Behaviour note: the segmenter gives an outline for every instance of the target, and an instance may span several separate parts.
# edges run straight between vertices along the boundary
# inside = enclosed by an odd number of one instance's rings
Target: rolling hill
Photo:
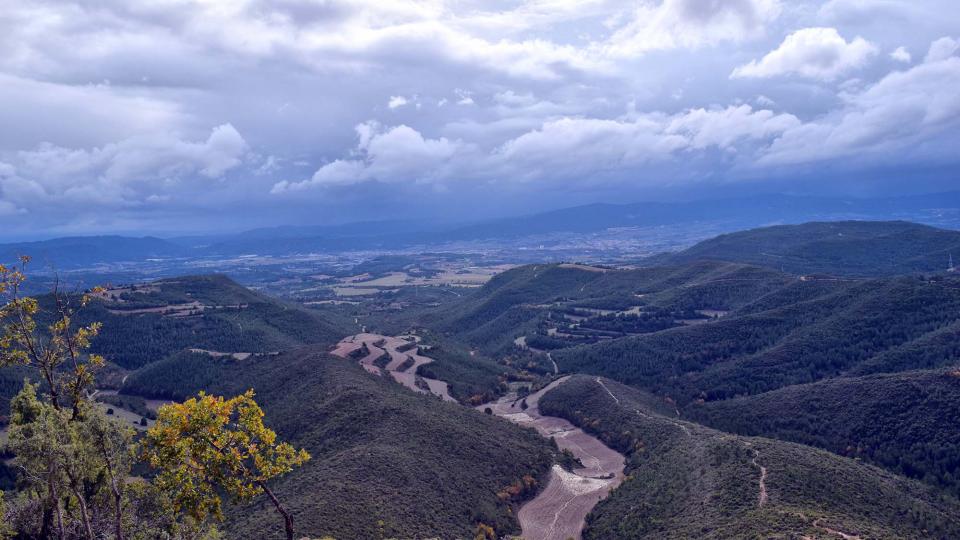
[[[517,336],[533,334],[551,309],[588,309],[612,311],[623,310],[640,305],[647,305],[670,310],[713,309],[729,310],[743,305],[773,291],[794,279],[772,270],[742,264],[711,261],[699,261],[689,264],[622,270],[571,264],[527,265],[504,272],[494,277],[475,294],[452,306],[435,318],[434,326],[491,352],[510,347]]]
[[[760,267],[713,261],[698,261],[682,265],[602,272],[566,265],[521,267],[505,273],[451,310],[464,315],[447,319],[465,328],[454,335],[483,346],[477,335],[500,337],[499,355],[517,354],[513,339],[521,335],[526,346],[549,351],[561,372],[603,375],[670,399],[687,413],[716,428],[748,435],[760,435],[817,446],[845,456],[858,457],[904,475],[955,491],[958,443],[949,433],[951,405],[942,401],[956,392],[956,379],[942,374],[960,363],[960,277],[947,275],[925,278],[909,276],[868,279],[803,278]],[[717,316],[683,320],[677,318],[703,312]],[[517,324],[509,319],[520,312],[528,316]]]
[[[960,254],[960,232],[941,229],[903,221],[880,222],[866,221],[841,221],[837,222],[818,222],[761,228],[726,234],[701,242],[681,252],[653,258],[657,264],[677,264],[696,260],[713,259],[748,263],[779,269],[795,274],[827,274],[845,276],[886,276],[919,272],[941,272],[946,270],[952,254]]]
[[[960,320],[960,277],[927,279],[900,277],[850,282],[831,282],[825,287],[815,281],[798,281],[777,294],[765,296],[708,324],[687,325],[648,334],[620,338],[556,351],[553,356],[562,371],[597,373],[670,396],[682,404],[698,399],[715,400],[767,391],[794,384],[808,383],[881,364],[883,360],[923,342],[930,357],[899,356],[892,370],[905,370],[946,365],[956,360],[952,341],[934,339]],[[939,344],[939,355],[930,348]]]
[[[656,398],[630,387],[596,377],[576,376],[540,398],[540,412],[566,418],[627,455],[626,481],[607,498],[600,502],[589,516],[583,539],[704,538],[951,538],[960,534],[960,501],[926,485],[853,460],[807,446],[763,438],[732,435],[663,414],[650,405]]]
[[[283,438],[307,449],[314,457],[303,468],[277,482],[275,490],[293,512],[300,534],[318,537],[329,535],[342,540],[378,538],[472,538],[479,523],[493,526],[499,535],[518,531],[513,500],[501,500],[496,494],[526,475],[541,479],[549,468],[555,451],[543,437],[472,409],[414,393],[387,378],[370,375],[352,361],[328,356],[325,347],[309,347],[272,357],[261,357],[242,362],[198,357],[164,360],[170,369],[162,372],[150,365],[132,375],[123,391],[144,393],[147,397],[185,397],[203,389],[215,394],[234,395],[253,387],[267,416],[266,421]],[[227,534],[236,538],[279,538],[282,531],[276,526],[274,510],[267,500],[230,511]]]
[[[100,334],[93,342],[90,352],[102,355],[109,363],[111,376],[100,376],[100,383],[107,387],[115,387],[126,372],[174,356],[188,354],[191,349],[204,356],[235,355],[240,357],[274,354],[310,343],[331,345],[348,333],[343,322],[295,304],[283,302],[250,290],[221,275],[204,275],[164,279],[138,285],[112,288],[76,314],[74,323],[82,325],[100,321],[103,325]],[[0,416],[7,413],[10,398],[22,387],[23,376],[32,373],[27,368],[0,368]],[[53,297],[48,295],[38,298],[45,310],[52,309]],[[41,327],[51,321],[40,319]]]
[[[835,453],[871,462],[903,475],[945,488],[960,497],[960,434],[955,421],[960,417],[960,368],[947,368],[855,377],[839,377],[810,384],[796,385],[754,396],[692,404],[684,409],[684,416],[725,431],[751,436],[758,435],[792,441],[827,449]]]
[[[191,251],[173,242],[153,237],[91,236],[89,237],[66,237],[40,241],[0,244],[0,261],[7,263],[15,262],[20,255],[29,255],[33,260],[33,266],[41,270],[46,270],[51,268],[61,270],[98,264],[131,261],[141,261],[153,258],[184,257]]]

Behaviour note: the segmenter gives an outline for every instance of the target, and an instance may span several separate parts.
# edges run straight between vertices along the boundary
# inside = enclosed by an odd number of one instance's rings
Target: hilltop
[[[836,222],[819,222],[761,228],[721,235],[699,243],[679,253],[656,257],[652,260],[659,264],[674,264],[706,259],[713,259],[754,264],[778,269],[795,274],[826,274],[846,276],[884,276],[920,272],[942,272],[946,270],[952,254],[960,257],[960,232],[948,230],[902,221],[840,221]]]
[[[100,334],[93,342],[90,352],[102,355],[110,364],[99,380],[103,387],[116,388],[129,371],[178,355],[192,354],[241,360],[260,355],[271,355],[310,343],[333,344],[346,333],[346,325],[337,319],[295,304],[284,302],[250,290],[221,275],[202,275],[164,279],[133,285],[110,287],[76,315],[75,324],[103,323]],[[32,374],[28,368],[0,368],[0,415],[5,414],[9,399],[22,385],[23,377]],[[45,310],[54,307],[52,294],[37,298]],[[43,326],[50,322],[41,320]]]

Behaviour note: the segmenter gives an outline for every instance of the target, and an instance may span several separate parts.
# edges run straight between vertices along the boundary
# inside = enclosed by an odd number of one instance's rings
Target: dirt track
[[[331,354],[345,358],[349,358],[351,353],[362,348],[363,344],[367,345],[369,352],[365,357],[360,359],[359,363],[369,372],[378,375],[382,375],[385,369],[395,380],[410,389],[419,393],[429,393],[416,384],[417,377],[416,372],[419,366],[432,362],[432,358],[421,355],[416,347],[404,352],[396,350],[418,339],[414,336],[395,337],[369,333],[362,333],[347,337],[340,341]],[[420,377],[429,387],[429,392],[447,401],[456,402],[454,398],[450,396],[447,383],[443,381]],[[374,365],[374,361],[385,353],[390,354],[390,362],[382,369]],[[400,367],[411,358],[414,364],[401,372]]]
[[[524,540],[580,539],[586,516],[598,502],[622,482],[625,457],[613,450],[564,419],[540,415],[538,405],[540,397],[565,381],[565,376],[526,398],[526,410],[515,395],[509,395],[491,404],[483,405],[479,408],[491,407],[493,413],[516,423],[536,429],[542,436],[554,438],[561,449],[567,449],[580,459],[583,466],[570,473],[555,464],[551,471],[547,487],[520,509],[517,516],[520,523]]]

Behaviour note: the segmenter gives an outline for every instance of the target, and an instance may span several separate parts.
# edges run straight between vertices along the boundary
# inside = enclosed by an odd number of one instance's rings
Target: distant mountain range
[[[546,235],[585,234],[623,228],[715,224],[722,230],[730,231],[768,225],[798,223],[810,221],[865,220],[905,220],[948,228],[960,228],[960,191],[929,195],[874,199],[804,197],[787,195],[767,195],[744,198],[665,203],[593,204],[522,216],[465,224],[440,224],[424,220],[364,222],[330,226],[288,226],[256,229],[232,235],[193,236],[172,238],[105,236],[60,238],[42,241],[0,244],[0,261],[12,261],[20,254],[28,254],[47,266],[66,269],[124,262],[140,262],[155,258],[190,258],[203,256],[284,255],[362,250],[388,250],[419,246],[436,246],[454,242],[510,240]]]

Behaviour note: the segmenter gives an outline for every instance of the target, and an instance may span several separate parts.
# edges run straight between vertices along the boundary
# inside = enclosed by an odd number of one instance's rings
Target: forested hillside
[[[612,381],[576,375],[540,399],[540,411],[568,419],[627,455],[627,480],[590,513],[584,539],[780,537],[843,538],[951,538],[960,534],[960,502],[929,486],[856,461],[802,445],[761,438],[731,435],[659,413],[658,398]]]
[[[108,289],[108,293],[79,313],[83,321],[100,321],[104,325],[91,351],[122,367],[133,369],[187,348],[192,348],[223,352],[270,353],[309,343],[334,343],[345,333],[341,323],[325,317],[317,311],[281,301],[252,291],[221,275],[206,275],[164,279],[132,288]]]
[[[742,306],[797,279],[772,270],[740,264],[706,261],[690,264],[630,270],[617,270],[573,264],[535,265],[519,267],[496,276],[475,294],[448,308],[433,326],[490,352],[503,352],[511,347],[515,338],[524,335],[535,335],[547,320],[564,320],[566,315],[582,315],[582,310],[610,313],[639,307],[663,309],[672,312],[687,312],[704,309],[715,310],[728,310]]]
[[[707,259],[734,261],[770,267],[797,274],[826,274],[850,276],[885,276],[918,272],[941,272],[947,269],[951,254],[960,253],[960,233],[908,222],[845,221],[841,222],[818,222],[761,228],[727,234],[705,241],[679,253],[656,257],[650,261],[659,264],[674,264]]]
[[[165,279],[139,285],[109,288],[76,314],[75,323],[82,325],[98,322],[103,324],[89,352],[102,355],[113,367],[132,370],[176,355],[189,354],[190,348],[215,354],[240,355],[273,354],[309,343],[333,344],[347,333],[343,323],[320,312],[278,300],[250,290],[224,276],[206,275]],[[0,368],[0,416],[6,414],[9,400],[22,386],[23,377],[31,373],[29,369]],[[42,326],[49,324],[55,307],[52,295],[38,297],[44,314],[39,321]],[[110,377],[101,376],[101,384],[111,386],[115,384]]]
[[[960,393],[960,368],[950,368],[856,377],[840,377],[811,384],[797,385],[749,397],[692,404],[682,411],[685,416],[722,430],[747,435],[759,435],[793,441],[823,448],[839,454],[868,461],[909,477],[920,479],[960,496]]]
[[[285,439],[308,450],[314,458],[299,471],[282,479],[276,486],[277,496],[289,503],[301,533],[313,537],[332,536],[340,540],[379,538],[473,537],[480,523],[494,527],[498,534],[518,531],[511,500],[498,498],[497,494],[526,475],[540,479],[550,466],[554,449],[536,434],[471,409],[413,393],[389,379],[368,374],[354,362],[327,355],[323,346],[242,362],[193,357],[163,373],[154,372],[152,389],[136,381],[125,390],[143,392],[148,396],[188,396],[202,389],[215,394],[235,395],[253,387],[267,416],[266,421]],[[238,508],[230,514],[228,533],[236,538],[272,538],[276,531],[273,506],[266,501],[251,508]]]
[[[876,370],[879,364],[896,371],[945,365],[956,360],[956,344],[948,339],[936,339],[960,320],[960,279],[903,277],[861,281],[824,287],[812,281],[793,285],[789,290],[757,301],[712,323],[687,326],[556,351],[553,356],[562,371],[598,373],[672,397],[682,404],[698,399],[715,400],[762,392],[795,384],[804,384],[858,370]],[[900,353],[913,347],[923,342],[925,354],[914,357]]]

